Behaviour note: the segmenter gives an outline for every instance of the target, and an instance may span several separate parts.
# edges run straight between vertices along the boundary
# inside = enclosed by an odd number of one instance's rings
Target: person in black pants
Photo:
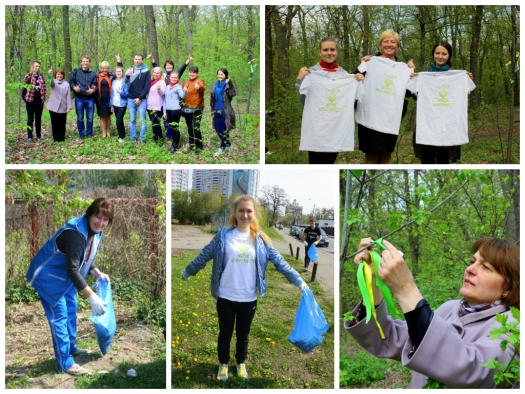
[[[313,244],[317,245],[321,238],[321,231],[316,225],[316,221],[313,217],[309,222],[310,223],[310,227],[305,228],[302,235],[302,238],[305,243],[305,269],[309,269],[308,268],[310,262],[310,258],[308,256],[308,251],[311,245]]]
[[[35,125],[36,136],[38,140],[45,140],[45,138],[41,136],[41,122],[42,114],[46,97],[46,85],[44,77],[40,73],[40,61],[34,60],[31,67],[31,72],[24,77],[24,82],[29,85],[31,85],[31,87],[27,89],[27,93],[23,97],[26,104],[27,118],[27,128],[28,142],[33,143],[33,122]]]
[[[188,130],[189,138],[190,150],[195,150],[195,154],[199,154],[199,151],[203,149],[202,135],[200,130],[200,126],[204,105],[204,93],[206,89],[204,81],[198,77],[198,66],[189,66],[189,73],[190,79],[185,82],[183,87],[187,89],[187,95],[184,100],[184,104],[182,108],[182,116],[185,118]]]

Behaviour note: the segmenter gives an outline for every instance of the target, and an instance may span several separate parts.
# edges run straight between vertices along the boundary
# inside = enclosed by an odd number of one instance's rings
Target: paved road
[[[172,250],[200,250],[211,241],[214,235],[203,232],[195,226],[183,225],[172,225],[171,246]],[[330,238],[330,246],[327,248],[317,248],[318,252],[319,260],[316,280],[323,284],[326,290],[334,294],[334,247],[333,238]],[[289,228],[282,230],[277,230],[286,241],[273,240],[273,246],[281,253],[290,254],[289,244],[291,241],[294,255],[296,254],[297,247],[300,247],[300,251],[299,258],[304,260],[304,243],[289,235]],[[309,270],[312,270],[314,264],[310,264]]]
[[[330,246],[326,248],[324,247],[317,248],[318,254],[318,267],[316,276],[316,280],[323,284],[326,290],[327,290],[334,294],[334,239],[330,237]],[[289,234],[290,228],[285,228],[282,230],[275,229],[283,237],[285,241],[273,240],[274,247],[281,253],[289,254],[290,252],[289,243],[291,243],[294,255],[295,256],[297,252],[297,247],[300,247],[300,251],[299,258],[304,261],[305,250],[303,242],[294,237]],[[313,264],[310,264],[309,271],[312,271]]]

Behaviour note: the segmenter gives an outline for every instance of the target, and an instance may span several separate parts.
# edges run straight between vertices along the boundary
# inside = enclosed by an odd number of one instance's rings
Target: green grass
[[[263,231],[272,239],[277,239],[282,241],[284,240],[282,236],[278,233],[274,227],[263,226]]]
[[[102,138],[98,116],[94,120],[94,138],[80,140],[76,127],[76,116],[73,110],[68,116],[66,141],[61,143],[53,143],[48,110],[44,111],[42,121],[42,135],[48,139],[44,141],[38,141],[33,144],[27,143],[27,134],[25,130],[25,111],[21,111],[22,120],[19,124],[14,115],[7,114],[5,139],[6,153],[6,163],[11,164],[172,164],[231,164],[235,163],[258,164],[260,155],[259,114],[237,114],[237,128],[230,132],[230,138],[234,146],[234,151],[217,157],[213,156],[220,145],[220,139],[212,129],[209,113],[204,114],[201,126],[204,148],[197,157],[193,152],[188,152],[185,145],[189,139],[185,120],[181,119],[180,125],[181,141],[179,150],[174,154],[168,152],[171,141],[163,140],[160,145],[154,143],[150,120],[148,119],[147,144],[129,141],[129,114],[125,115],[126,141],[122,144],[118,144],[118,135],[114,118],[112,117],[111,138]],[[139,132],[139,124],[137,130],[137,139]]]
[[[307,355],[289,343],[287,339],[293,330],[294,320],[301,296],[300,290],[291,284],[269,264],[267,272],[267,293],[263,298],[258,300],[257,312],[251,327],[249,350],[246,364],[250,379],[244,380],[235,376],[234,337],[232,340],[230,368],[230,378],[226,381],[217,381],[216,376],[218,367],[217,352],[217,337],[219,332],[214,300],[210,294],[209,279],[211,272],[211,262],[201,271],[186,282],[181,281],[180,274],[184,267],[196,257],[197,253],[179,253],[172,261],[172,387],[177,389],[192,388],[334,388],[334,354],[333,299],[317,282],[308,283],[331,326],[323,338],[323,343]],[[288,262],[296,269],[301,271],[302,261],[295,260],[292,256],[284,255]]]
[[[351,388],[409,388],[411,379],[410,370],[397,361],[377,358],[360,347],[354,339],[341,327],[341,333],[342,337],[341,342],[339,374],[339,381],[340,387]]]

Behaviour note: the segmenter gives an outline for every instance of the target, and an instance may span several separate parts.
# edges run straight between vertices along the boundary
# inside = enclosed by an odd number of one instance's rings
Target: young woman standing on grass
[[[211,98],[210,102],[212,118],[212,127],[221,140],[221,144],[214,156],[219,156],[234,149],[229,137],[229,132],[235,128],[235,112],[232,106],[231,102],[236,93],[236,91],[226,68],[220,68],[217,72],[217,81],[212,84],[211,91]]]
[[[229,220],[229,226],[221,228],[212,240],[184,270],[182,274],[182,280],[187,280],[206,266],[207,262],[213,259],[211,282],[211,294],[217,301],[216,305],[219,325],[218,349],[219,367],[216,379],[223,380],[228,379],[228,366],[230,351],[230,344],[234,328],[236,332],[236,367],[238,376],[245,379],[248,377],[245,364],[248,348],[248,337],[257,306],[257,289],[261,298],[266,294],[266,281],[265,272],[269,261],[275,265],[276,270],[284,275],[289,282],[302,289],[308,286],[300,276],[271,245],[270,238],[260,229],[256,215],[256,202],[251,196],[240,196],[235,202],[234,211]]]

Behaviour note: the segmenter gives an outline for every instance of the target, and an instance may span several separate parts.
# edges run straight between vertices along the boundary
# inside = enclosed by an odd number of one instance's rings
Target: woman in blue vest
[[[40,298],[50,326],[54,350],[59,370],[72,375],[88,374],[88,370],[76,364],[73,357],[87,354],[86,350],[75,347],[77,326],[76,319],[77,305],[76,294],[79,290],[88,300],[95,315],[101,315],[105,313],[104,303],[100,297],[94,293],[84,280],[90,272],[94,277],[109,280],[109,277],[92,264],[102,239],[102,230],[113,221],[114,214],[113,205],[107,198],[97,198],[88,208],[85,214],[70,220],[48,240],[35,256],[30,265],[27,275],[28,282],[37,292]]]
[[[230,218],[228,227],[222,227],[212,240],[184,270],[182,274],[182,280],[186,280],[195,275],[207,265],[208,261],[213,260],[211,283],[211,294],[216,300],[219,328],[218,349],[219,366],[217,376],[218,380],[228,380],[228,366],[230,354],[230,341],[235,327],[237,340],[236,347],[236,374],[246,380],[248,376],[245,365],[248,349],[248,337],[257,306],[257,290],[261,298],[266,294],[266,269],[269,261],[273,263],[276,270],[285,276],[288,281],[301,289],[308,287],[301,277],[271,245],[271,239],[259,228],[255,200],[249,196],[239,196],[235,202],[234,211]]]

